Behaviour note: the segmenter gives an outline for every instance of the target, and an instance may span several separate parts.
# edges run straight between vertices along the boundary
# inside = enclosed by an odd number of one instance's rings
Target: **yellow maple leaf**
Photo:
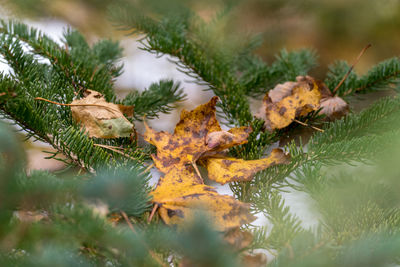
[[[203,184],[201,179],[194,171],[193,166],[188,166],[181,169],[175,167],[171,168],[167,174],[161,178],[155,190],[151,194],[153,198],[152,201],[159,205],[159,215],[167,225],[179,225],[183,222],[192,220],[197,212],[206,212],[214,223],[217,230],[224,231],[241,226],[254,220],[255,218],[249,211],[249,205],[241,202],[228,195],[221,195],[216,192],[215,188]]]
[[[304,116],[313,111],[315,111],[321,108],[320,114],[324,114],[331,119],[338,118],[348,113],[348,106],[346,102],[337,96],[333,96],[331,92],[324,83],[309,76],[296,76],[296,82],[286,82],[282,84],[278,84],[275,88],[269,91],[265,96],[263,100],[263,104],[259,112],[256,116],[264,120],[265,124],[265,128],[269,131],[286,127],[294,121],[298,117]]]
[[[251,127],[246,127],[234,128],[227,132],[222,130],[216,118],[216,109],[215,107],[218,97],[213,97],[208,103],[201,105],[190,112],[185,110],[182,111],[180,120],[176,126],[174,134],[162,131],[156,132],[146,124],[146,131],[144,139],[157,147],[157,155],[152,155],[155,166],[163,173],[167,173],[170,168],[178,166],[182,167],[186,164],[191,164],[197,161],[204,153],[212,151],[220,151],[233,146],[246,143],[248,136],[251,131]],[[221,134],[226,138],[215,138],[216,134]]]
[[[179,225],[184,221],[192,219],[195,213],[201,211],[206,211],[212,219],[217,229],[224,231],[239,227],[243,224],[249,223],[256,218],[249,213],[249,205],[241,202],[228,195],[221,195],[216,192],[215,188],[205,185],[196,168],[196,161],[200,160],[213,163],[210,164],[212,179],[223,184],[230,181],[249,181],[254,173],[274,164],[284,163],[287,158],[281,150],[275,150],[269,158],[253,161],[237,160],[233,158],[216,158],[215,154],[233,146],[246,143],[251,131],[251,127],[244,127],[234,128],[227,131],[222,130],[216,118],[216,103],[218,98],[214,97],[207,103],[199,106],[191,111],[182,111],[180,120],[176,126],[174,134],[162,131],[158,133],[146,125],[146,131],[144,139],[157,147],[157,154],[152,156],[156,167],[165,174],[159,181],[155,190],[151,192],[152,200],[159,208],[159,214],[165,223],[171,225]],[[224,169],[222,165],[218,166],[214,161],[219,159],[231,162],[231,168]]]
[[[320,89],[314,79],[308,76],[297,76],[297,82],[286,82],[283,84],[279,84],[273,89],[268,92],[264,98],[262,106],[258,115],[256,115],[265,121],[265,126],[268,131],[270,131],[283,128],[289,125],[296,117],[303,116],[314,110],[318,110],[320,100],[322,96]]]

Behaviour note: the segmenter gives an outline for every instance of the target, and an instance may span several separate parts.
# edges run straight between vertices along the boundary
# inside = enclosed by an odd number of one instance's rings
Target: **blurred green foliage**
[[[107,18],[107,11],[115,5],[128,7],[133,4],[139,8],[138,13],[154,16],[170,14],[177,14],[182,11],[182,6],[189,7],[206,20],[211,19],[222,7],[227,6],[230,14],[224,21],[223,30],[226,34],[218,36],[239,35],[246,33],[259,33],[265,43],[257,51],[264,59],[271,60],[278,51],[285,47],[289,49],[296,49],[306,47],[313,47],[319,52],[322,69],[315,70],[315,74],[322,79],[326,70],[324,66],[338,59],[353,60],[361,49],[370,42],[373,46],[364,57],[357,68],[362,71],[366,70],[371,65],[385,58],[399,54],[400,50],[398,45],[400,38],[398,32],[400,25],[400,2],[395,0],[384,0],[380,1],[368,0],[329,1],[305,0],[300,1],[288,0],[225,0],[213,1],[205,0],[199,1],[177,0],[170,1],[150,0],[144,1],[122,0],[113,1],[105,0],[1,0],[5,8],[23,16],[29,15],[38,18],[59,18],[68,22],[88,35],[95,33],[102,35],[110,36],[112,29]]]

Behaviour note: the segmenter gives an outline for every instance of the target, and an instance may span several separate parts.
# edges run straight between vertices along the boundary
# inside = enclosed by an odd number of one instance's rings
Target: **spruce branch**
[[[102,55],[97,52],[93,53],[92,49],[83,45],[82,36],[75,31],[67,31],[64,37],[66,41],[67,48],[63,48],[53,40],[41,32],[22,23],[1,21],[0,33],[16,38],[20,41],[25,43],[31,47],[33,53],[41,56],[50,60],[58,75],[62,75],[73,87],[75,92],[80,92],[85,89],[93,89],[104,94],[108,101],[115,99],[115,95],[112,89],[112,84],[115,77],[111,75],[119,74],[119,68],[109,64],[108,65],[102,64],[96,56]],[[68,47],[68,44],[75,45],[81,49],[74,49],[74,47]],[[114,48],[119,46],[115,42]],[[113,59],[117,58],[114,54]],[[69,35],[73,35],[70,39]]]
[[[350,75],[337,91],[339,96],[344,96],[356,93],[361,93],[370,91],[383,90],[390,88],[391,85],[396,85],[399,83],[400,75],[400,61],[398,57],[394,57],[383,61],[374,66],[363,76],[359,77],[351,69]],[[338,61],[329,67],[329,71],[325,82],[332,91],[338,84],[347,71],[352,68],[344,61]]]
[[[141,42],[144,50],[160,55],[167,54],[173,56],[172,61],[177,65],[179,70],[201,83],[205,83],[222,100],[220,106],[229,123],[234,124],[246,125],[251,120],[251,116],[248,103],[244,95],[243,87],[237,82],[237,76],[232,72],[230,59],[227,62],[227,55],[220,48],[216,49],[209,47],[209,43],[198,36],[200,30],[204,30],[205,24],[197,18],[188,13],[182,15],[175,18],[166,18],[156,21],[148,17],[144,17],[135,13],[129,13],[124,10],[118,9],[114,9],[112,15],[113,18],[121,29],[132,30],[145,34],[145,38]],[[197,23],[201,25],[196,28]],[[196,23],[192,23],[194,19]]]
[[[94,147],[94,143],[72,122],[70,108],[57,108],[57,107],[35,101],[36,97],[52,100],[59,103],[70,103],[75,95],[77,88],[77,83],[73,82],[75,78],[83,81],[78,74],[88,74],[87,70],[93,69],[97,63],[102,64],[89,52],[84,61],[77,55],[85,48],[90,49],[81,35],[74,32],[67,33],[65,38],[71,47],[68,51],[64,49],[47,37],[34,29],[30,29],[26,25],[18,23],[5,24],[3,21],[0,36],[0,52],[13,69],[13,73],[9,75],[2,75],[0,82],[0,92],[6,94],[0,104],[0,108],[5,116],[16,122],[31,136],[48,143],[68,158],[70,163],[80,166],[89,171],[93,171],[102,165],[117,166],[117,161],[111,160],[111,156],[115,159],[121,159],[127,163],[127,159],[98,147]],[[117,45],[109,42],[101,44],[107,48],[97,48],[97,54],[101,54],[102,49],[110,50],[111,54],[108,58],[104,55],[102,60],[106,61],[100,69],[106,70],[113,66],[113,61],[119,56],[119,50],[114,51]],[[112,79],[109,74],[104,77],[95,75],[90,71],[90,80],[101,87],[112,89]],[[143,151],[135,149],[136,145],[128,145],[130,157],[140,161],[147,157]],[[118,145],[127,144],[125,139],[101,141],[99,142],[106,145]],[[43,63],[37,60],[34,56],[46,54],[50,57],[50,64]],[[22,43],[26,43],[34,48],[30,51],[24,51]],[[69,75],[71,70],[75,71],[76,76],[72,80],[64,75]],[[78,63],[79,72],[73,65]],[[79,49],[72,46],[77,45]]]
[[[164,113],[168,114],[171,110],[172,111],[176,104],[177,103],[184,100],[186,96],[183,91],[180,87],[180,83],[175,83],[171,80],[161,80],[157,83],[152,83],[149,88],[140,93],[138,91],[134,91],[128,94],[121,102],[125,105],[133,105],[135,110],[134,115],[135,119],[140,121],[145,115],[147,119],[152,119],[158,117],[160,113]]]

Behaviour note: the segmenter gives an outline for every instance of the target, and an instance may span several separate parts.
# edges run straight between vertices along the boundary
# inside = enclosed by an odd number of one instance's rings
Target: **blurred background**
[[[283,48],[294,50],[302,48],[312,48],[319,56],[319,65],[310,74],[320,79],[324,78],[328,65],[336,60],[345,60],[353,62],[359,51],[369,43],[373,44],[356,67],[356,71],[361,74],[367,71],[371,66],[384,59],[398,55],[400,51],[400,0],[266,0],[204,0],[200,1],[186,0],[149,0],[145,1],[135,0],[0,0],[0,16],[4,19],[12,18],[21,20],[44,31],[56,40],[60,39],[64,30],[68,27],[76,28],[84,34],[91,44],[102,37],[120,41],[124,51],[124,56],[121,60],[124,65],[124,73],[116,83],[116,89],[121,97],[131,90],[143,90],[152,83],[164,78],[170,78],[181,81],[187,95],[187,100],[179,106],[178,111],[168,115],[163,115],[157,120],[151,122],[152,126],[158,130],[172,130],[178,118],[179,110],[183,108],[190,109],[201,103],[208,101],[212,93],[193,83],[188,82],[188,77],[176,70],[175,65],[169,62],[167,57],[157,58],[153,55],[139,49],[139,45],[135,40],[141,36],[133,36],[117,29],[109,19],[108,12],[116,5],[121,6],[135,4],[141,8],[137,12],[156,17],[164,13],[179,12],[178,6],[182,4],[190,8],[207,22],[213,21],[216,16],[224,17],[218,21],[218,38],[242,38],[256,35],[256,42],[260,43],[255,52],[267,62],[272,62],[276,53]],[[43,160],[44,155],[39,152],[44,149],[40,144],[31,147],[28,143],[28,155],[30,159],[30,168],[62,169],[60,163]],[[3,63],[0,67],[2,71],[9,71]],[[141,126],[138,122],[137,128],[140,132]]]

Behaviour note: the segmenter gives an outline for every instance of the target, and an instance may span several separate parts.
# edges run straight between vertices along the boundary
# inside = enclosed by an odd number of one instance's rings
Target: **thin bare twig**
[[[122,155],[135,161],[136,161],[138,160],[134,158],[121,151],[117,150],[121,148],[119,148],[111,146],[99,144],[94,144],[94,146],[96,146],[108,149],[114,152]]]
[[[312,128],[312,129],[322,132],[324,132],[324,130],[314,126],[308,124],[300,121],[296,119],[293,119],[293,121],[301,125]]]
[[[367,49],[371,47],[371,44],[368,44],[367,46],[363,48],[358,56],[348,71],[339,83],[334,89],[332,92],[334,96],[335,95],[337,91],[346,79],[353,69],[356,64],[357,64],[361,57],[365,52]]]
[[[122,111],[113,108],[109,106],[98,104],[66,104],[53,101],[40,97],[36,97],[35,100],[39,100],[51,103],[56,105],[67,106],[73,107],[76,106],[92,106],[104,108],[108,109],[115,112],[120,112]]]
[[[158,208],[158,204],[156,203],[153,208],[151,213],[148,219],[148,223],[150,223],[155,213]]]

